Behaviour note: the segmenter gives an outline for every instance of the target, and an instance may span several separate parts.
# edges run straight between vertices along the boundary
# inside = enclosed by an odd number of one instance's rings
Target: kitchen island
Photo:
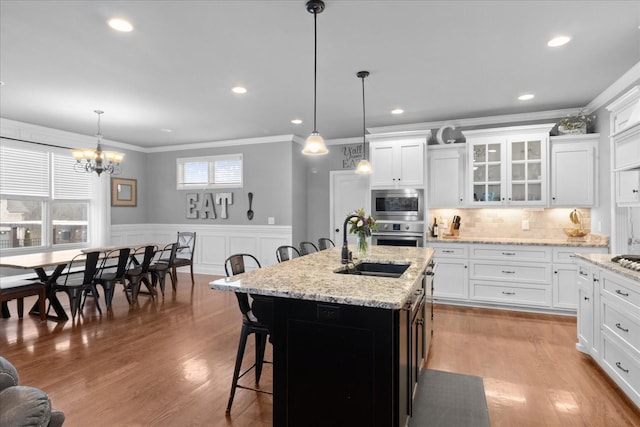
[[[273,416],[274,426],[331,425],[404,426],[411,411],[414,391],[419,372],[425,360],[430,336],[430,312],[425,318],[425,306],[430,303],[431,285],[425,286],[425,273],[434,251],[429,248],[403,248],[383,246],[372,246],[366,260],[354,260],[356,265],[365,262],[410,265],[399,278],[368,276],[338,273],[347,267],[340,262],[340,248],[330,249],[228,278],[211,282],[211,289],[249,293],[260,299],[268,298],[271,302],[271,337],[274,359],[274,400]]]

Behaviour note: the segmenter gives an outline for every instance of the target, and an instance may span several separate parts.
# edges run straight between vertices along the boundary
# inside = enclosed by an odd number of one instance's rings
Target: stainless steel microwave
[[[372,190],[372,215],[376,220],[417,221],[424,221],[423,210],[423,189],[395,189],[393,190]]]

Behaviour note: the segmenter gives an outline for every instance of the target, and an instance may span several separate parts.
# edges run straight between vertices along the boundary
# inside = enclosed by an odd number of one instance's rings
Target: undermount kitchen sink
[[[364,262],[354,265],[349,265],[344,269],[335,272],[339,274],[346,274],[359,275],[383,277],[394,278],[398,278],[406,271],[410,264],[373,263],[369,262]]]

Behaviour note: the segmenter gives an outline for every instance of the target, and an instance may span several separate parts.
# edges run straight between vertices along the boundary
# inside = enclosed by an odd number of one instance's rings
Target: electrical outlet
[[[529,220],[522,220],[522,230],[529,230]]]
[[[268,225],[274,225],[275,223],[275,217],[268,217]]]

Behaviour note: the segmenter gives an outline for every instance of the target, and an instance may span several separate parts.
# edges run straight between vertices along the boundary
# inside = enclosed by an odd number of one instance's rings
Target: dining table
[[[158,252],[166,249],[166,245],[155,243],[140,243],[142,244],[116,245],[66,250],[41,252],[7,256],[0,256],[0,267],[5,267],[28,270],[33,270],[36,274],[38,280],[45,284],[46,288],[46,297],[54,311],[55,315],[47,315],[48,320],[65,321],[69,318],[60,301],[57,297],[53,285],[60,277],[70,262],[74,261],[84,261],[83,257],[74,258],[80,255],[86,254],[90,252],[103,252],[105,256],[118,257],[117,250],[124,248],[139,248],[149,246],[155,246]],[[28,313],[31,315],[40,315],[38,300]],[[134,263],[138,263],[134,256]]]
[[[54,311],[56,315],[47,315],[48,319],[60,321],[68,320],[68,316],[57,297],[52,285],[55,283],[62,274],[69,263],[76,257],[83,254],[85,250],[77,249],[71,249],[67,250],[43,252],[6,256],[0,256],[0,267],[5,267],[28,270],[32,270],[36,273],[38,280],[45,284],[46,288],[46,297]],[[37,301],[28,313],[32,315],[40,315],[39,306]],[[81,258],[76,259],[80,262]]]

